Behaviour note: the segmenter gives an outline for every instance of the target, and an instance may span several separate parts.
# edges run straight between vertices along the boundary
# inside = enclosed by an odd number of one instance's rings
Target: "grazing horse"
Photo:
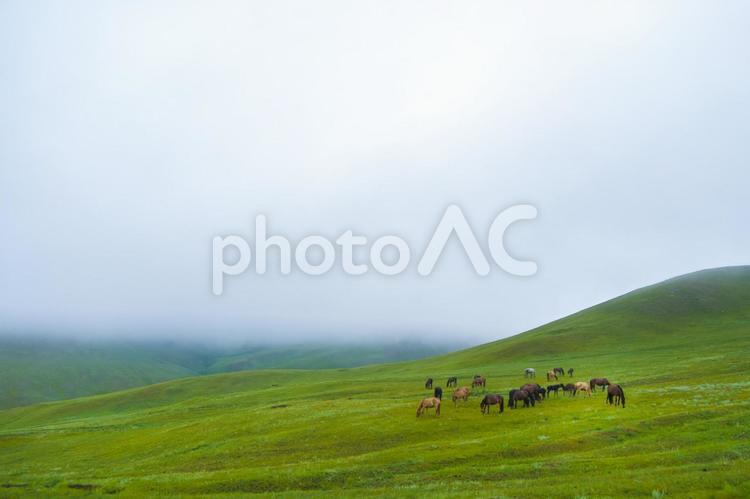
[[[475,376],[472,382],[472,388],[478,387],[479,386],[486,387],[486,378],[482,376]]]
[[[565,375],[565,371],[564,368],[560,367],[557,367],[553,369],[554,372],[560,376],[564,376]]]
[[[454,403],[454,405],[457,405],[457,401],[461,400],[465,402],[467,401],[471,390],[467,387],[462,387],[455,390],[452,395],[452,400]]]
[[[546,373],[547,381],[551,381],[552,379],[557,380],[558,380],[558,376],[557,375],[556,370],[551,370]]]
[[[434,389],[434,397],[439,399],[442,400],[443,391],[441,387],[440,388],[439,386]]]
[[[536,372],[534,368],[526,368],[524,372],[524,377],[527,378],[535,378],[536,376]]]
[[[569,368],[568,371],[568,376],[571,377],[572,377],[574,370],[573,368]]]
[[[431,408],[435,408],[435,415],[438,416],[440,415],[440,408],[441,400],[437,398],[433,397],[429,397],[422,400],[419,405],[416,414],[417,418],[423,413],[424,413]]]
[[[602,391],[604,391],[609,384],[610,384],[607,378],[594,378],[589,381],[590,388],[591,387],[595,392],[597,386],[602,386]]]
[[[591,387],[589,383],[583,382],[577,382],[576,384],[575,382],[575,387],[574,394],[577,394],[578,391],[582,391],[588,394],[589,397],[591,397]]]
[[[450,376],[447,380],[446,386],[449,387],[453,387],[457,386],[457,377],[453,376],[451,378]]]
[[[536,401],[541,401],[546,393],[541,392],[542,388],[540,385],[533,383],[528,383],[523,385],[520,389],[525,391],[531,395]]]
[[[607,388],[607,401],[610,405],[614,404],[616,407],[621,404],[624,409],[625,407],[625,397],[624,392],[621,386],[617,384],[610,384]]]
[[[551,394],[553,391],[557,397],[558,395],[558,391],[561,389],[565,390],[564,389],[564,385],[562,384],[556,384],[552,385],[548,385],[546,389],[547,395]]]
[[[512,409],[516,409],[518,401],[523,401],[524,407],[535,406],[535,401],[534,396],[525,390],[513,389],[509,393],[509,399],[508,406]]]
[[[425,383],[425,389],[432,389],[433,382],[433,378],[427,378],[426,382]]]
[[[480,407],[482,414],[489,414],[490,410],[490,406],[495,404],[499,405],[499,413],[504,413],[504,400],[502,395],[498,394],[487,394],[480,403]]]
[[[575,395],[576,391],[575,385],[571,383],[567,384],[563,386],[563,391],[565,392],[569,392],[569,396],[571,396],[571,397]]]

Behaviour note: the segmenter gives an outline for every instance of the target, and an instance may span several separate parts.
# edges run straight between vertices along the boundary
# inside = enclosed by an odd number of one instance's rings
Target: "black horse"
[[[546,389],[548,397],[553,391],[557,397],[560,389],[563,389],[563,392],[565,387],[563,384],[556,384],[552,385],[548,385]]]
[[[427,378],[426,382],[425,383],[425,389],[432,389],[433,383],[433,378]]]
[[[574,369],[573,368],[569,368],[568,371],[568,376],[571,377],[573,376]]]
[[[457,386],[457,377],[453,376],[447,379],[447,384],[446,382],[447,387],[453,387]]]
[[[437,386],[439,387],[435,387],[434,392],[434,397],[439,399],[442,400],[443,391],[441,387]]]
[[[480,404],[480,407],[482,414],[489,414],[490,410],[490,406],[497,404],[499,407],[499,413],[504,413],[504,400],[502,395],[498,394],[489,394],[485,395]]]

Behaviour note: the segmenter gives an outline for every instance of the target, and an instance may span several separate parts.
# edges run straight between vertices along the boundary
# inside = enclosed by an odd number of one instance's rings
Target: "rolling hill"
[[[21,497],[44,494],[204,495],[214,497],[257,493],[329,497],[335,495],[558,497],[746,497],[750,495],[750,355],[750,266],[697,272],[635,291],[512,338],[450,354],[396,364],[329,370],[259,370],[186,378],[120,392],[0,411],[0,494]],[[429,393],[422,386],[427,375],[441,381],[454,374],[465,385],[475,372],[488,376],[487,392],[504,392],[523,383],[523,369],[529,365],[541,372],[556,366],[575,368],[574,381],[602,375],[622,385],[627,395],[627,409],[606,406],[601,391],[591,397],[553,397],[534,407],[484,415],[479,413],[480,390],[467,403],[455,406],[446,398],[441,416],[414,417],[417,401]]]
[[[367,364],[417,359],[444,352],[449,348],[445,345],[428,345],[400,342],[356,345],[306,344],[279,346],[214,347],[192,343],[101,340],[92,341],[16,336],[0,337],[0,409],[116,391],[173,379],[213,373],[269,368],[309,369],[351,367]]]

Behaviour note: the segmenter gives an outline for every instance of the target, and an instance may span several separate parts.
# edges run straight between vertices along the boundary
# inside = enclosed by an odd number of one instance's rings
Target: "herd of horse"
[[[560,383],[548,385],[546,388],[536,383],[526,383],[518,389],[510,389],[508,396],[508,408],[515,409],[521,404],[525,407],[532,407],[550,397],[553,392],[557,398],[561,390],[570,397],[576,396],[580,391],[590,398],[599,386],[607,393],[605,401],[611,405],[625,407],[625,396],[622,387],[618,384],[610,383],[607,378],[593,378],[586,382],[581,381],[574,383]],[[458,377],[452,376],[447,379],[446,386],[455,388],[452,394],[452,400],[455,407],[460,402],[467,402],[471,393],[471,389],[479,387],[486,388],[486,377],[479,375],[474,375],[470,387],[458,387]],[[439,416],[443,392],[442,387],[436,386],[432,397],[422,399],[417,408],[417,418],[430,409],[435,409],[435,415]],[[489,414],[492,405],[498,405],[498,413],[504,413],[505,401],[503,394],[485,394],[480,403],[481,414]],[[565,376],[565,370],[560,366],[547,372],[547,381],[558,381],[560,377]],[[524,373],[525,378],[536,378],[536,371],[532,368],[525,368]],[[427,378],[424,389],[433,389],[434,378]],[[574,371],[571,367],[567,372],[571,378]]]

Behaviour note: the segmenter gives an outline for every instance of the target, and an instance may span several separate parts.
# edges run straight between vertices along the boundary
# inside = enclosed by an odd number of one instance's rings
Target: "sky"
[[[476,343],[512,335],[650,283],[699,269],[750,263],[748,186],[750,182],[750,67],[747,63],[749,5],[745,2],[457,2],[423,1],[322,2],[2,1],[0,12],[0,332],[128,338],[175,338],[255,342],[422,340]],[[266,215],[269,234],[286,236],[294,245],[309,234],[333,240],[348,229],[373,241],[384,234],[400,236],[411,247],[411,264],[400,275],[347,275],[338,261],[330,271],[320,276],[280,272],[278,255],[269,252],[269,272],[227,276],[223,295],[212,294],[212,238],[236,234],[253,243],[256,215]],[[452,238],[430,276],[417,273],[418,260],[448,205],[460,207],[489,260],[487,230],[497,214],[516,203],[536,206],[537,218],[513,224],[503,238],[511,255],[538,263],[534,276],[513,276],[494,265],[487,276],[477,276],[458,242]]]

